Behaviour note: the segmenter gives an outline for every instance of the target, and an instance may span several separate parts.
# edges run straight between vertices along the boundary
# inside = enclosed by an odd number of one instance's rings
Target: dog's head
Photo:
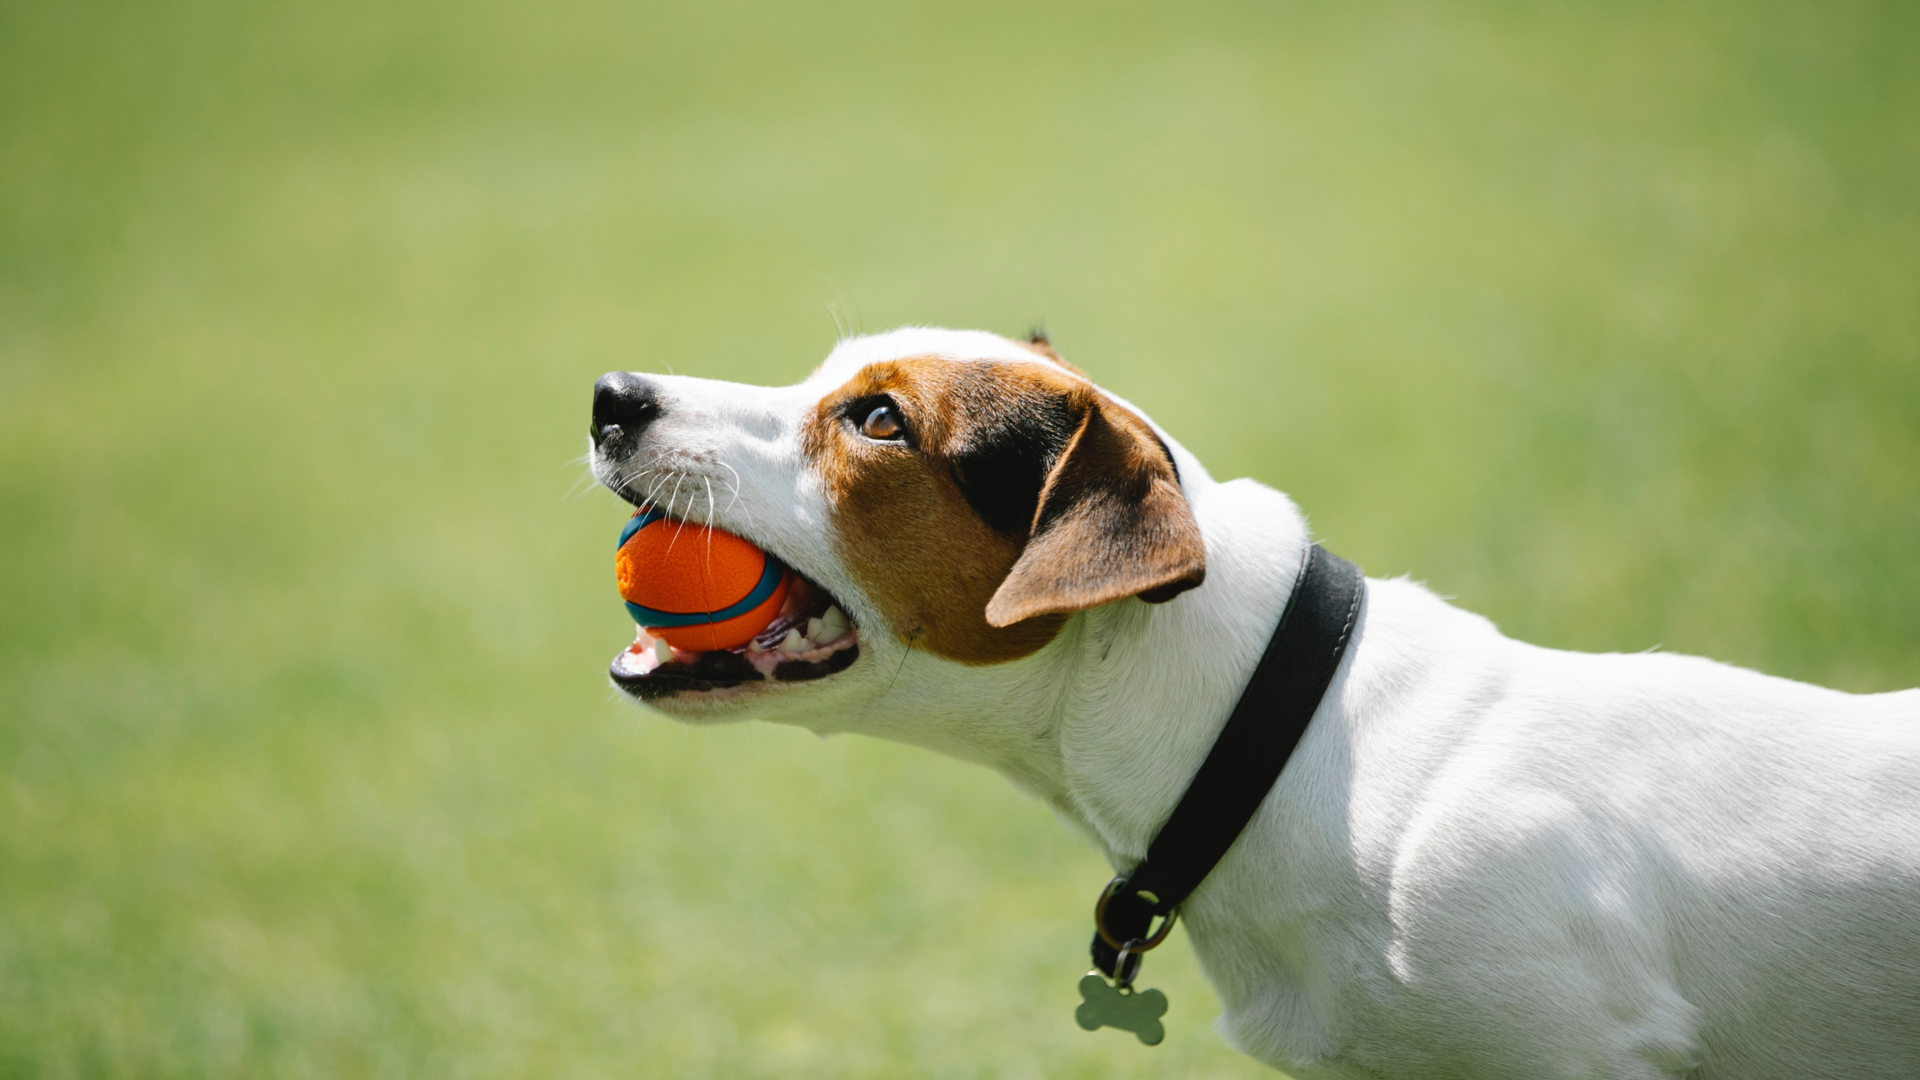
[[[889,686],[910,661],[953,669],[1016,664],[1044,651],[1076,612],[1130,598],[1160,603],[1202,583],[1205,550],[1170,444],[1142,417],[1063,362],[1043,340],[1021,343],[986,333],[915,329],[844,341],[805,382],[786,388],[764,388],[684,377],[610,373],[595,386],[591,460],[596,476],[625,499],[740,534],[778,556],[801,577],[776,624],[747,646],[713,653],[670,653],[646,637],[614,660],[612,679],[627,693],[684,718],[842,709]],[[836,634],[835,606],[847,615],[853,632]]]

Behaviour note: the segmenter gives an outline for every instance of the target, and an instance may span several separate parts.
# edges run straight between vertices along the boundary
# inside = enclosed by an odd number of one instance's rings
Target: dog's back
[[[1353,979],[1331,1000],[1288,978],[1232,1007],[1236,964],[1195,943],[1228,982],[1229,1026],[1251,1053],[1307,1077],[1319,1071],[1298,1052],[1321,1046],[1328,1077],[1353,1064],[1383,1075],[1476,1077],[1577,1075],[1766,1078],[1920,1076],[1920,691],[1854,696],[1681,655],[1587,655],[1524,646],[1408,582],[1372,582],[1361,633],[1331,721],[1303,742],[1295,790],[1261,825],[1274,889],[1271,926],[1332,941],[1370,941]],[[1343,899],[1308,916],[1301,898],[1305,886]],[[1351,891],[1326,888],[1350,874]]]

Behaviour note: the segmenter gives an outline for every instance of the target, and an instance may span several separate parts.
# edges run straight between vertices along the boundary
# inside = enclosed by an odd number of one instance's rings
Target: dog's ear
[[[1183,494],[1166,448],[1143,421],[1095,396],[1044,481],[1029,537],[1018,559],[985,608],[990,625],[1004,627],[1038,615],[1075,612],[1133,595],[1158,604],[1202,583],[1205,573],[1205,551],[1200,529]]]

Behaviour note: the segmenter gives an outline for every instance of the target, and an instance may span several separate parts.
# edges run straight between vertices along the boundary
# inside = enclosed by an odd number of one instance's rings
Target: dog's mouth
[[[767,627],[743,646],[705,651],[678,650],[639,626],[633,643],[614,657],[609,673],[615,684],[638,699],[648,700],[676,694],[710,692],[751,684],[803,682],[822,678],[848,668],[859,655],[857,628],[836,599],[825,589],[796,571],[781,610]]]

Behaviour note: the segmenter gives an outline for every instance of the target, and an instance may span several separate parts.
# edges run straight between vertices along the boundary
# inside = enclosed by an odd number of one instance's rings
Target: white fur
[[[1909,1078],[1920,1076],[1920,689],[1859,697],[1674,654],[1590,655],[1529,647],[1406,580],[1371,580],[1351,647],[1301,745],[1253,822],[1181,913],[1195,951],[1226,1006],[1221,1029],[1242,1051],[1305,1080],[1317,1078]],[[923,355],[1049,363],[996,335],[913,328],[844,342],[805,384],[777,390],[660,376],[669,403],[647,436],[649,474],[634,486],[765,544],[836,594],[862,626],[860,660],[820,682],[753,687],[655,704],[682,719],[771,719],[910,742],[997,768],[1083,829],[1118,868],[1139,858],[1210,747],[1282,610],[1309,536],[1289,498],[1250,480],[1218,482],[1168,437],[1207,547],[1206,585],[1159,607],[1128,600],[1079,614],[1046,649],[1015,663],[969,667],[906,648],[885,631],[829,544],[823,491],[798,452],[797,424],[816,401],[874,360]],[[594,460],[603,480],[622,480],[622,463]]]

